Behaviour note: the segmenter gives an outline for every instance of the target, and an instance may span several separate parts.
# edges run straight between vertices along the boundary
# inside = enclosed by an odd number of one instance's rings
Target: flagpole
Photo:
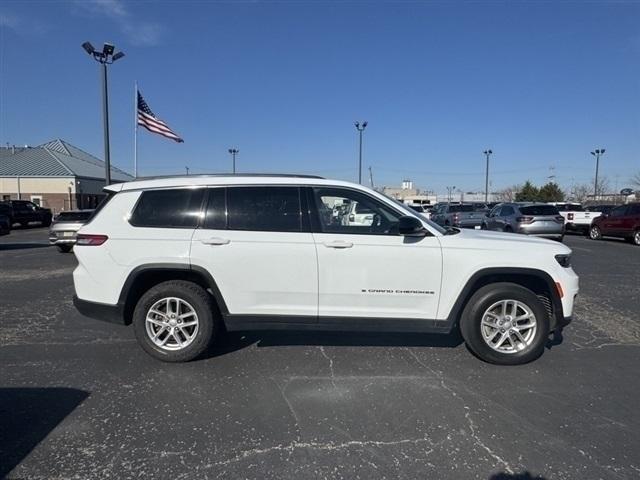
[[[138,90],[137,81],[135,81],[134,109],[134,178],[137,178],[137,163],[138,147],[137,143],[138,139],[138,124],[137,119],[138,113],[137,115],[138,105]]]

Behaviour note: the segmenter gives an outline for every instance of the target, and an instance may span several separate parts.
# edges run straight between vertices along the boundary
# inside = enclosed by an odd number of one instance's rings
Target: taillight
[[[356,221],[355,220],[355,216],[354,214],[350,214],[349,217],[348,216],[350,222]]]
[[[564,217],[560,215],[559,215],[555,217],[556,221],[560,223],[564,223]]]
[[[84,234],[78,234],[76,238],[76,246],[98,246],[104,244],[108,240],[108,236],[104,235]]]
[[[531,223],[534,221],[534,217],[526,216],[522,217],[518,217],[516,218],[516,222],[520,223],[524,223],[526,224]]]
[[[573,213],[569,213],[567,214],[568,220],[572,220],[574,219],[574,215]]]
[[[459,214],[455,213],[453,215],[453,220],[454,222],[458,222],[460,217],[459,218]]]

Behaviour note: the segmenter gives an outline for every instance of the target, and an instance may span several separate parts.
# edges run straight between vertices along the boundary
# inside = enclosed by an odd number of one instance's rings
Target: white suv
[[[75,306],[87,316],[133,326],[141,346],[151,355],[164,361],[186,361],[197,357],[225,330],[284,329],[363,331],[411,331],[449,333],[458,328],[471,350],[485,361],[501,364],[520,364],[541,356],[550,333],[569,323],[579,280],[570,266],[571,249],[554,241],[502,233],[441,228],[407,207],[375,191],[359,185],[316,177],[279,175],[215,176],[209,175],[151,179],[107,186],[109,197],[90,222],[80,229],[75,250],[79,265],[74,272]],[[356,223],[342,217],[353,212],[335,206],[357,204],[372,215],[372,222]]]

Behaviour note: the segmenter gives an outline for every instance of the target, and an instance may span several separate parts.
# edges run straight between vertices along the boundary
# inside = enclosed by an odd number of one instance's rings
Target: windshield
[[[463,204],[461,205],[450,205],[449,208],[449,212],[474,212],[475,210],[474,206],[472,205]]]
[[[93,211],[84,211],[82,212],[61,212],[56,218],[56,222],[86,222],[92,215]]]
[[[571,211],[577,211],[581,212],[585,210],[584,209],[581,204],[559,204],[555,206],[558,208],[557,209],[562,212]]]
[[[520,212],[525,215],[541,216],[548,215],[550,216],[555,215],[559,215],[559,211],[555,206],[549,205],[532,205],[528,206],[520,207]]]

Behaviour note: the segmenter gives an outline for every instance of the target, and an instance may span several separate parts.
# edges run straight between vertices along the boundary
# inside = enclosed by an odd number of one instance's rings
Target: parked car
[[[11,228],[9,217],[5,215],[1,214],[0,215],[0,236],[7,235],[10,233],[10,226]]]
[[[608,214],[603,215],[594,219],[590,227],[589,236],[591,239],[598,240],[605,236],[618,237],[623,238],[629,242],[640,246],[640,203],[631,203],[626,205],[622,205],[615,208]]]
[[[588,211],[579,203],[565,202],[550,202],[549,205],[554,205],[565,219],[565,231],[571,231],[581,233],[587,233],[593,219],[600,216],[600,212]]]
[[[518,364],[530,361],[542,354],[550,332],[561,328],[569,322],[579,281],[571,267],[569,247],[532,237],[440,227],[404,205],[361,185],[306,176],[243,175],[239,176],[191,176],[134,181],[107,186],[109,201],[79,230],[74,250],[79,264],[73,272],[76,308],[84,315],[123,324],[132,324],[141,347],[153,357],[166,361],[186,361],[197,357],[226,330],[303,329],[361,331],[417,331],[446,333],[459,329],[470,348],[483,360],[500,364]],[[331,216],[334,206],[356,203],[371,212],[375,222],[344,224]]]
[[[554,206],[543,203],[519,203],[502,203],[492,209],[483,221],[482,229],[518,233],[548,238],[562,241],[564,236],[564,217],[559,213],[558,209]]]
[[[49,234],[49,243],[56,246],[60,252],[67,253],[71,251],[76,241],[76,234],[80,227],[86,223],[94,212],[93,208],[83,210],[74,210],[61,212],[54,220],[50,227]]]
[[[10,220],[11,226],[18,224],[21,226],[26,226],[32,222],[39,222],[43,226],[47,227],[51,224],[52,218],[52,213],[50,209],[41,207],[32,202],[23,200],[10,200],[8,201],[0,202],[0,213],[8,216]]]
[[[589,212],[598,212],[602,215],[603,214],[609,214],[613,209],[617,207],[617,205],[596,205],[592,206],[588,206],[584,209]]]
[[[482,223],[485,213],[484,211],[479,211],[470,203],[452,203],[442,205],[432,212],[431,220],[442,226],[451,226],[463,228],[475,228],[479,229]]]
[[[408,207],[424,216],[428,219],[432,218],[431,217],[431,213],[433,209],[432,205],[410,204],[409,205],[408,203]]]

